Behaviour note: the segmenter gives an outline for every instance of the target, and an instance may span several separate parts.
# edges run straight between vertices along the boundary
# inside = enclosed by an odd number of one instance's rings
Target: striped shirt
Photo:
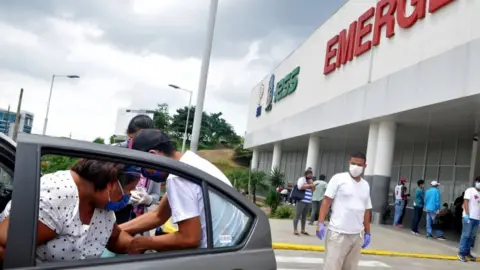
[[[306,189],[305,192],[305,198],[300,201],[304,203],[310,204],[312,200],[312,190],[310,189]],[[305,177],[302,177],[298,179],[297,184],[298,189],[299,189],[303,186],[307,184],[307,181]]]

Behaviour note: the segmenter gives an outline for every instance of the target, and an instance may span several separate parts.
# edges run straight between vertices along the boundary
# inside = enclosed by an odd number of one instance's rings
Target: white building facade
[[[335,13],[296,50],[251,91],[245,147],[253,150],[252,169],[268,171],[277,166],[285,173],[287,182],[293,183],[308,167],[312,167],[315,175],[325,174],[328,178],[347,169],[349,154],[360,151],[367,154],[365,178],[370,182],[374,216],[378,222],[392,197],[393,188],[401,177],[407,178],[409,190],[414,193],[417,180],[425,179],[427,189],[431,180],[439,180],[443,202],[452,203],[465,189],[473,184],[474,177],[480,175],[480,161],[477,138],[480,126],[480,18],[480,1],[456,0],[350,0]]]

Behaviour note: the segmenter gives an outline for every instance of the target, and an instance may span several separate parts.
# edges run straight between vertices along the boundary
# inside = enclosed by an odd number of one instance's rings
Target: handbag
[[[296,184],[295,184],[291,193],[291,197],[293,200],[300,201],[304,199],[305,197],[305,190],[302,190],[298,189],[298,185]]]

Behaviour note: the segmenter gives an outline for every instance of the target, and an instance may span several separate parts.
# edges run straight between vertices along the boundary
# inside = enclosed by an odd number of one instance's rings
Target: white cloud
[[[121,107],[135,106],[145,108],[152,108],[158,103],[166,102],[174,109],[187,105],[188,96],[183,93],[167,87],[166,84],[173,83],[196,92],[200,68],[200,58],[173,59],[163,55],[147,52],[137,54],[121,50],[100,40],[105,31],[94,24],[74,21],[68,16],[61,18],[47,18],[49,27],[41,35],[0,23],[0,30],[3,34],[0,44],[0,62],[8,51],[21,51],[28,52],[27,62],[18,65],[25,68],[33,64],[42,67],[43,74],[76,74],[82,77],[77,80],[57,78],[54,85],[47,135],[67,136],[71,133],[74,139],[92,140],[98,136],[107,138],[113,133],[117,109]],[[271,66],[251,68],[250,63],[261,58],[258,52],[258,43],[253,43],[247,55],[237,59],[220,59],[212,61],[204,110],[211,112],[223,111],[228,122],[232,123],[239,134],[243,134],[246,123],[246,111],[249,104],[224,101],[221,95],[240,95],[247,98],[251,89],[265,74]],[[41,133],[43,126],[50,83],[51,75],[40,78],[34,74],[22,73],[20,69],[3,68],[0,72],[0,107],[5,108],[12,104],[12,109],[16,110],[19,88],[25,88],[22,110],[32,111],[35,115],[33,133]]]

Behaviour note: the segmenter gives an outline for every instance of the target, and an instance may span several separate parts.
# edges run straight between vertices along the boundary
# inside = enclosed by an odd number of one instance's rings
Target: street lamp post
[[[197,95],[196,107],[195,112],[193,125],[192,132],[192,136],[190,144],[190,150],[196,153],[198,149],[198,145],[200,136],[200,131],[202,119],[204,101],[209,68],[212,46],[214,33],[216,14],[217,12],[218,0],[211,0],[210,5],[209,17],[208,21],[206,42],[202,61],[201,70]]]
[[[172,88],[185,91],[189,93],[189,102],[187,112],[187,116],[183,138],[182,149],[182,153],[186,152],[185,151],[187,136],[188,127],[189,121],[190,112],[192,99],[192,93],[194,93],[190,90],[185,89],[178,86],[177,85],[169,84],[169,87],[173,87]]]
[[[55,77],[64,77],[72,79],[76,79],[81,78],[77,75],[54,75],[56,74],[52,75],[51,86],[50,90],[49,95],[47,106],[45,119],[43,129],[42,135],[45,135],[46,133],[47,126],[48,122],[48,118],[51,100],[53,88]]]

